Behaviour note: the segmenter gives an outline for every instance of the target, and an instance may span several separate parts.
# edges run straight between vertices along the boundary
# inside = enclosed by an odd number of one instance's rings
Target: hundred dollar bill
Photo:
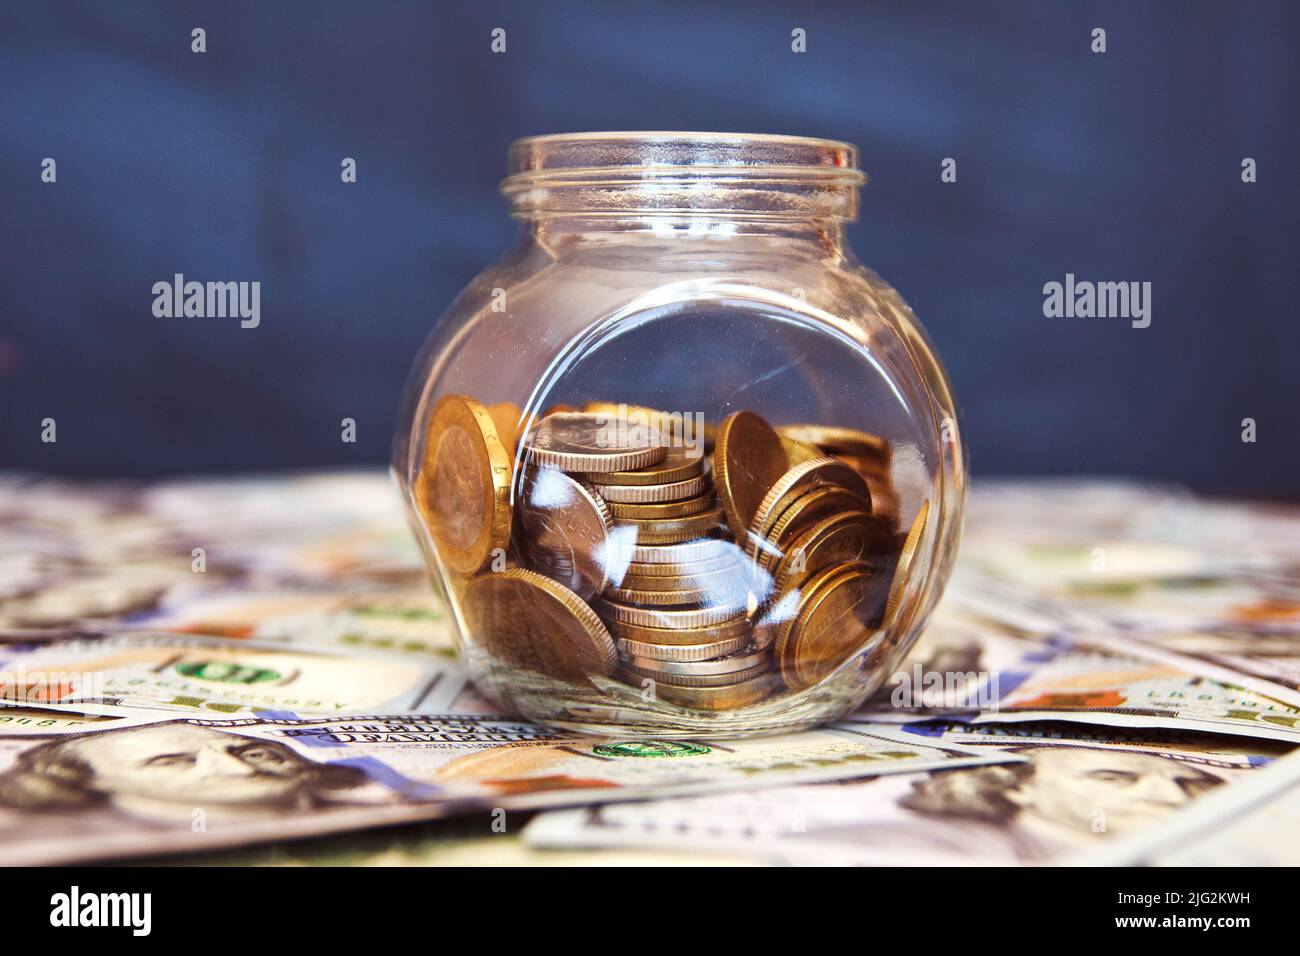
[[[771,862],[796,864],[875,865],[994,865],[1055,863],[1122,834],[1138,831],[1229,783],[1261,772],[1273,759],[1277,748],[1266,741],[1257,753],[1249,741],[1218,750],[1217,740],[1186,746],[1141,739],[1122,731],[1110,741],[1101,727],[1076,740],[1065,727],[1056,736],[1004,736],[985,746],[1025,758],[1022,763],[936,771],[837,783],[777,788],[760,792],[548,812],[536,817],[523,832],[533,847],[652,848],[756,855]]]
[[[904,723],[945,714],[973,714],[976,722],[1000,722],[1055,720],[1133,727],[1163,727],[1177,730],[1217,732],[1300,743],[1300,709],[1235,683],[1214,679],[1154,657],[1141,646],[1060,632],[1025,639],[945,604],[902,668],[892,676],[883,692],[855,714],[853,719]]]
[[[1074,865],[1131,866],[1295,866],[1300,864],[1300,831],[1295,824],[1300,818],[1300,753],[1279,760],[1265,771],[1231,787],[1220,790],[1154,826],[1072,859]]]
[[[794,782],[903,772],[925,767],[1018,761],[1017,755],[921,738],[893,728],[847,727],[744,740],[709,742],[590,738],[507,719],[438,715],[380,715],[302,719],[167,719],[88,729],[53,726],[44,733],[0,731],[0,865],[64,862],[189,851],[431,819],[473,811],[504,811],[779,785]]]
[[[0,702],[111,713],[122,708],[195,714],[236,715],[256,713],[325,714],[386,711],[391,713],[446,710],[466,683],[460,667],[448,661],[360,656],[241,641],[157,633],[133,633],[106,636],[93,640],[65,640],[44,644],[0,645]]]
[[[450,614],[442,603],[426,586],[416,590],[354,592],[293,590],[266,591],[238,588],[187,596],[165,603],[154,612],[129,619],[133,628],[253,640],[288,645],[329,648],[368,655],[438,655],[453,658],[455,651]]]

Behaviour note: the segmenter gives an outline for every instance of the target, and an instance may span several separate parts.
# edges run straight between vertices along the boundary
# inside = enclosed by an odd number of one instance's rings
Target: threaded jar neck
[[[509,176],[500,184],[516,218],[536,219],[564,216],[602,217],[685,216],[707,214],[711,217],[781,222],[857,219],[858,190],[867,178],[859,169],[857,147],[840,141],[777,135],[677,132],[612,132],[546,135],[516,140],[509,149]]]

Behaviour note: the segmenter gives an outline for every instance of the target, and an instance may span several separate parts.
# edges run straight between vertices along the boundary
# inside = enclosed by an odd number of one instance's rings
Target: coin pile
[[[901,604],[911,557],[923,536],[929,507],[922,507],[904,541],[896,532],[897,498],[889,479],[890,444],[867,433],[815,425],[772,426],[752,412],[736,412],[712,430],[713,451],[670,428],[644,427],[662,413],[631,407],[635,427],[626,427],[630,406],[600,403],[550,410],[524,432],[514,406],[484,406],[462,395],[444,397],[433,412],[415,496],[440,558],[461,582],[457,589],[470,639],[496,659],[564,682],[611,675],[666,702],[701,711],[727,710],[759,702],[783,686],[795,691],[813,686],[865,647]]]

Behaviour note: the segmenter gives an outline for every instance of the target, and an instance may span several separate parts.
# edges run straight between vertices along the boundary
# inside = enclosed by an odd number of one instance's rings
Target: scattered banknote
[[[910,657],[880,693],[853,717],[878,722],[912,722],[930,715],[969,713],[978,722],[1040,721],[1050,719],[1129,727],[1149,727],[1216,732],[1300,743],[1300,709],[1236,683],[1224,683],[1152,658],[1144,646],[1127,644],[1122,647],[1060,632],[1028,639],[965,613],[955,605],[943,605]]]
[[[647,847],[756,855],[777,863],[906,866],[1043,864],[1061,862],[1108,839],[1148,827],[1177,810],[1232,781],[1259,773],[1275,760],[1277,746],[1265,741],[1257,750],[1248,742],[1219,747],[1213,737],[1190,745],[1145,739],[1120,729],[1108,737],[1102,728],[1072,738],[1068,727],[1052,733],[992,736],[956,731],[965,740],[984,740],[983,747],[1025,757],[1024,763],[936,771],[708,797],[582,808],[541,814],[525,828],[525,839],[535,847],[577,848]]]
[[[48,725],[38,734],[29,724],[41,718],[29,710],[24,729],[0,727],[0,865],[67,862],[180,852],[432,819],[467,812],[495,812],[735,789],[748,791],[795,782],[909,772],[924,768],[1018,762],[1021,756],[925,738],[895,728],[833,727],[782,736],[717,742],[607,739],[568,734],[509,719],[440,715],[383,715],[348,717],[143,720],[138,714],[110,724]]]
[[[184,714],[241,715],[269,712],[297,715],[369,712],[445,712],[465,686],[465,676],[456,664],[432,657],[424,659],[351,655],[279,645],[175,634],[146,632],[110,634],[95,639],[0,645],[0,702],[104,712],[131,708]]]

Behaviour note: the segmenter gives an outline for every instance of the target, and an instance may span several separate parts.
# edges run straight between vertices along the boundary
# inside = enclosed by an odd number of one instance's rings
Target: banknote
[[[370,655],[431,656],[453,657],[455,653],[451,617],[444,605],[426,585],[416,589],[341,592],[336,587],[328,590],[264,590],[234,588],[170,597],[151,612],[130,616],[120,623],[125,628],[228,637],[292,645],[331,648]]]
[[[126,708],[187,714],[240,715],[267,712],[302,714],[431,711],[445,711],[465,685],[465,675],[455,663],[436,659],[403,659],[339,653],[236,640],[146,632],[105,635],[91,640],[65,640],[36,644],[0,645],[0,701],[110,713]]]
[[[879,694],[852,717],[877,722],[913,722],[926,716],[966,712],[982,722],[1040,721],[1048,719],[1133,727],[1152,727],[1213,732],[1300,742],[1300,709],[1242,685],[1244,678],[1230,684],[1154,657],[1142,646],[1092,635],[1083,637],[1064,632],[1024,637],[993,622],[973,616],[957,604],[943,604],[910,657]]]
[[[546,729],[510,719],[448,715],[377,715],[311,718],[162,719],[90,729],[51,727],[45,734],[0,732],[0,865],[61,862],[187,851],[431,819],[473,811],[502,813],[543,807],[781,785],[793,782],[909,772],[924,767],[1015,763],[1019,755],[923,738],[894,728],[834,727],[781,736],[718,742],[590,738]]]
[[[1276,745],[1265,741],[1256,752],[1248,740],[1221,749],[1213,739],[1189,746],[1140,737],[1122,729],[1109,741],[1103,728],[1093,728],[1083,737],[1071,738],[1068,726],[1052,735],[1004,734],[983,746],[1023,757],[1023,763],[945,770],[706,797],[544,812],[525,828],[524,839],[537,848],[647,847],[756,855],[776,863],[903,866],[1044,864],[1061,862],[1084,849],[1148,827],[1223,785],[1261,772],[1276,759]]]
[[[1082,853],[1069,862],[1078,865],[1109,866],[1175,866],[1194,867],[1217,866],[1259,867],[1292,866],[1300,859],[1300,831],[1295,824],[1300,818],[1300,752],[1280,760],[1266,770],[1230,787],[1222,789],[1158,823],[1100,848]]]

